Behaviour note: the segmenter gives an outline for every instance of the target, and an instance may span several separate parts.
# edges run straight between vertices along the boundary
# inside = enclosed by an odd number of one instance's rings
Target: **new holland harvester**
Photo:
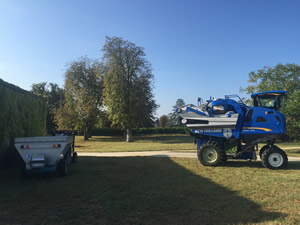
[[[283,108],[287,95],[287,91],[270,91],[250,95],[253,100],[253,107],[249,107],[236,95],[226,95],[224,99],[211,99],[203,103],[201,98],[198,99],[198,106],[188,105],[182,108],[176,110],[180,117],[183,124],[190,129],[190,134],[196,137],[198,159],[204,166],[217,166],[226,162],[227,159],[235,159],[256,160],[256,151],[258,151],[258,143],[267,143],[260,149],[259,153],[263,166],[270,169],[282,169],[287,166],[288,160],[286,153],[274,144],[276,139],[286,139],[286,128],[285,117],[282,113]]]

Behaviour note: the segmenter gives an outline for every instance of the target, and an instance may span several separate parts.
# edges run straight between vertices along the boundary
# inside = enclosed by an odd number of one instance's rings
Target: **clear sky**
[[[102,55],[101,49],[105,41],[105,36],[118,36],[130,41],[144,48],[148,60],[152,65],[155,78],[155,98],[160,107],[157,112],[157,116],[170,113],[173,106],[178,98],[182,98],[187,103],[195,103],[198,96],[207,99],[211,96],[216,97],[222,97],[226,94],[239,94],[239,88],[247,86],[248,73],[259,69],[266,65],[273,66],[279,63],[293,63],[300,64],[300,1],[282,0],[172,0],[55,0],[0,0],[0,78],[28,90],[33,83],[46,82],[53,82],[63,86],[64,81],[63,76],[66,64],[82,56],[100,59]]]

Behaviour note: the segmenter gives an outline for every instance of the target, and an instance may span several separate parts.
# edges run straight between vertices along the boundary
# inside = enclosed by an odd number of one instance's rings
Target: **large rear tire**
[[[225,152],[217,143],[213,141],[210,141],[205,143],[198,149],[197,153],[198,157],[198,158],[201,164],[205,166],[218,166],[226,162],[226,156]]]
[[[274,145],[270,148],[266,148],[265,151],[262,152],[261,160],[264,167],[275,170],[278,169],[282,169],[286,168],[288,162],[288,158],[286,153],[283,150],[278,147]]]

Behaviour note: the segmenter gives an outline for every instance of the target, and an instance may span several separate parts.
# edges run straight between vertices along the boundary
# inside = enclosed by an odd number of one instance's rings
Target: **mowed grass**
[[[279,143],[278,146],[284,150],[288,155],[289,156],[296,156],[300,157],[300,142],[285,142],[283,143]]]
[[[77,136],[75,144],[76,151],[81,152],[113,152],[146,151],[182,151],[184,152],[189,151],[196,152],[196,146],[194,143],[194,137],[187,135],[147,135],[143,136],[134,136],[134,142],[128,143],[124,142],[123,137],[98,136],[94,136],[88,141],[84,141],[82,136]],[[300,156],[300,142],[289,142],[287,143],[276,143],[278,146],[287,152],[288,156]],[[260,148],[265,144],[260,144],[259,147]]]
[[[98,157],[79,157],[78,161],[70,166],[69,175],[63,178],[58,178],[53,174],[37,175],[21,180],[17,170],[0,171],[0,224],[11,225],[21,224],[26,225],[55,224],[62,225],[86,224],[125,225],[137,224],[162,225],[224,224],[230,225],[235,224],[300,224],[300,165],[296,163],[291,163],[286,170],[275,171],[263,168],[260,163],[251,163],[244,161],[229,161],[226,166],[216,167],[205,167],[200,164],[197,159],[177,158],[131,157],[120,158]]]
[[[84,141],[82,136],[77,136],[75,141],[75,145],[76,151],[91,152],[111,152],[134,151],[172,151],[191,150],[195,150],[196,146],[194,143],[194,138],[190,136],[186,135],[147,135],[143,136],[134,136],[134,142],[126,143],[123,139],[123,137],[97,136],[90,138],[89,141]]]

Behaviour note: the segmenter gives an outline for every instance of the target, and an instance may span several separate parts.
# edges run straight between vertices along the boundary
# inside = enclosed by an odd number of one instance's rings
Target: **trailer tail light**
[[[29,149],[30,148],[28,144],[27,146],[26,144],[25,149]]]
[[[56,144],[58,145],[54,144],[53,143],[52,148],[60,148],[61,146],[61,144]]]

